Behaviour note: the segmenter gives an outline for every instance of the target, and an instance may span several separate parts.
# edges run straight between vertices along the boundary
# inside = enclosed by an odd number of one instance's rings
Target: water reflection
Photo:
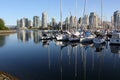
[[[51,41],[47,40],[43,40],[41,41],[43,46],[44,47],[46,48],[49,47],[49,42]]]
[[[33,35],[34,43],[38,44],[39,42],[40,44],[40,36],[39,31],[33,31]]]
[[[62,75],[63,76],[62,72],[63,74],[62,63],[62,47],[63,49],[62,45],[60,48],[60,70],[61,76],[61,80],[63,79]]]
[[[104,51],[105,45],[106,44],[94,44],[95,50],[96,48],[95,52],[102,52],[103,49]]]
[[[15,75],[21,79],[21,75],[23,79],[21,80],[106,80],[110,77],[113,80],[116,78],[116,80],[119,80],[120,78],[119,76],[120,72],[119,68],[120,66],[119,62],[120,60],[119,56],[120,50],[120,46],[110,45],[109,47],[109,42],[106,44],[96,45],[98,44],[82,44],[78,42],[74,42],[56,41],[55,39],[51,40],[41,40],[41,32],[39,31],[21,31],[17,33],[18,39],[24,43],[27,42],[28,46],[27,47],[23,44],[20,49],[19,47],[18,44],[14,44],[15,48],[17,49],[16,52],[12,47],[9,47],[9,48],[14,50],[15,52],[14,52],[11,50],[8,51],[10,52],[4,51],[6,48],[0,52],[1,53],[6,53],[4,54],[2,54],[0,57],[1,64],[0,69],[1,70],[12,73],[13,71]],[[26,74],[27,75],[31,74],[29,77],[24,75],[20,73],[18,74],[19,71]],[[10,70],[4,66],[6,66],[6,65],[12,68]],[[4,37],[3,39],[0,39],[1,40],[6,41]],[[11,53],[9,56],[5,54],[9,54],[7,53]],[[8,44],[10,39],[8,37]],[[13,45],[11,44],[7,45],[9,46]],[[35,45],[38,44],[37,46]],[[5,62],[7,63],[2,63]],[[21,66],[16,66],[19,65]],[[34,46],[33,44],[34,42]]]
[[[17,32],[17,36],[18,40],[19,40],[25,43],[26,42],[28,42],[31,38],[32,40],[32,36],[33,36],[31,31],[27,31],[23,30],[21,31],[19,31]]]
[[[81,49],[81,53],[83,66],[83,73],[84,75],[83,80],[86,80],[86,61],[87,53],[86,52],[87,46],[85,46],[81,44],[80,45]]]
[[[118,45],[110,45],[110,49],[112,54],[113,54],[113,68],[114,70],[117,66],[117,58],[120,58],[120,46]]]
[[[118,45],[110,45],[111,52],[115,54],[120,54],[120,46]]]
[[[1,35],[0,38],[0,47],[3,47],[5,45],[6,41],[6,35]]]
[[[50,50],[50,46],[48,46],[48,62],[49,70],[51,67],[51,61]]]

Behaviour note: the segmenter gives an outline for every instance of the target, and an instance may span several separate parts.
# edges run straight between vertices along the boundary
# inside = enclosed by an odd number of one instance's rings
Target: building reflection
[[[39,31],[33,31],[33,39],[35,44],[36,42],[36,44],[40,43],[40,36]]]
[[[18,40],[24,42],[25,43],[33,39],[33,42],[36,44],[40,43],[41,39],[40,40],[40,35],[39,31],[32,31],[22,30],[17,32],[17,36]]]
[[[32,37],[32,33],[33,32],[29,31],[22,30],[18,32],[17,35],[18,40],[19,40],[25,43],[26,42],[28,42]]]

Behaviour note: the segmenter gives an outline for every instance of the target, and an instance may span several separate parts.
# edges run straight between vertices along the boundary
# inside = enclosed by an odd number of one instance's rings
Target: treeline
[[[9,28],[5,26],[5,24],[4,20],[0,18],[0,30],[9,30]]]

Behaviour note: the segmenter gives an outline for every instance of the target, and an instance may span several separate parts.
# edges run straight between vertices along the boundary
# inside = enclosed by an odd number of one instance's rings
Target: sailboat
[[[64,41],[68,40],[68,34],[62,30],[62,0],[60,0],[60,19],[61,31],[60,30],[59,34],[56,35],[56,40],[60,41]]]
[[[75,32],[70,34],[69,39],[70,42],[79,41],[80,41],[80,35],[79,37],[80,34],[77,30],[77,21],[76,24],[76,31]],[[77,11],[77,0],[76,1],[76,13]],[[77,16],[76,17],[77,19]]]
[[[80,35],[80,42],[83,43],[91,43],[92,41],[95,37],[94,33],[93,35],[91,31],[85,31],[87,32],[83,31],[83,30],[85,26],[85,25],[82,21],[82,25],[81,28],[82,26],[81,30],[83,33],[84,34]],[[83,16],[85,16],[86,10],[86,6],[87,0],[85,0],[84,7]]]
[[[94,38],[97,37],[89,31],[84,32],[85,35],[84,36],[80,38],[80,42],[83,43],[92,43]]]
[[[99,36],[93,39],[93,43],[97,44],[101,44],[105,43],[105,40],[103,36]],[[103,15],[102,17],[102,8],[103,4],[102,6],[102,0],[101,1],[101,28],[103,26],[102,19]]]

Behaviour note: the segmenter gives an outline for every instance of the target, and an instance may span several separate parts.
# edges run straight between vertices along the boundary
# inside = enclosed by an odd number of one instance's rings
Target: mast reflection
[[[81,53],[83,66],[84,71],[83,69],[84,73],[83,71],[84,75],[84,80],[86,80],[86,58],[87,54],[86,53],[85,46],[81,44],[80,43]]]

